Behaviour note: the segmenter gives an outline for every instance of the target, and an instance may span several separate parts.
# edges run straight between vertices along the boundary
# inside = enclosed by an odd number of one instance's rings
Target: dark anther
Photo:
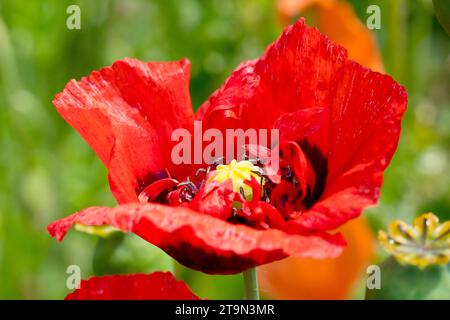
[[[178,184],[177,187],[181,187],[179,195],[179,202],[187,201],[190,202],[198,192],[198,188],[192,181],[191,182],[189,176],[186,180]]]
[[[205,178],[210,172],[211,171],[211,167],[209,166],[206,168],[199,168],[196,172],[195,176],[197,177],[201,174],[199,173],[204,173]]]
[[[244,189],[241,185],[240,187],[240,191],[239,189],[241,195],[245,198],[245,194]]]
[[[252,170],[251,172],[258,175],[258,176],[262,176],[261,177],[265,175],[265,174],[264,170],[258,167],[258,169],[256,170]]]
[[[262,160],[259,158],[254,158],[250,159],[247,159],[245,160],[255,165],[259,165],[264,164]]]
[[[237,212],[238,210],[237,209],[233,207],[232,209],[232,213],[231,218],[233,218],[237,216]]]
[[[219,157],[215,159],[214,160],[211,165],[211,167],[215,168],[214,169],[219,165],[224,164],[224,159],[223,157]]]

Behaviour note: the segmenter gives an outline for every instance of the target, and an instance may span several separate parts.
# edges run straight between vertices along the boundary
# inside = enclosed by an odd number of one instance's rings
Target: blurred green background
[[[50,0],[0,0],[0,299],[61,299],[68,293],[66,267],[72,264],[80,265],[83,279],[93,274],[143,272],[158,270],[173,270],[172,261],[159,250],[133,235],[117,235],[107,241],[72,230],[63,244],[59,244],[46,233],[46,225],[56,219],[90,205],[114,205],[114,200],[108,189],[105,168],[77,133],[59,117],[51,103],[54,96],[72,77],[76,79],[126,56],[148,61],[165,61],[188,57],[192,63],[191,95],[195,109],[215,90],[241,61],[258,57],[269,43],[276,39],[282,29],[277,22],[274,0],[106,0],[102,1]],[[352,5],[363,22],[367,18],[366,9],[369,4],[378,4],[381,8],[382,28],[375,32],[387,72],[407,88],[410,104],[403,123],[402,139],[393,161],[386,173],[380,205],[365,212],[375,233],[392,219],[399,218],[409,222],[419,213],[432,211],[443,220],[450,219],[449,166],[450,148],[450,47],[449,38],[434,16],[432,3],[428,0],[352,0]],[[199,296],[211,298],[242,298],[241,276],[207,276],[176,266],[177,272]],[[66,29],[67,7],[77,3],[81,9],[81,30]],[[385,255],[379,249],[380,259]]]

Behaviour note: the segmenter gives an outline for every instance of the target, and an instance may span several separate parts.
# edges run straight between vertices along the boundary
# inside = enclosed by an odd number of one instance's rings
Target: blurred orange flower
[[[277,299],[344,299],[348,297],[356,282],[364,273],[367,266],[373,260],[375,251],[373,235],[365,219],[359,218],[347,223],[340,230],[349,243],[339,258],[320,260],[310,259],[289,258],[259,267],[258,272],[262,293],[270,298]]]
[[[358,18],[352,7],[349,3],[339,0],[276,0],[276,6],[280,22],[285,26],[300,15],[305,16],[309,24],[317,27],[323,34],[327,35],[330,39],[346,48],[351,59],[356,61],[364,66],[376,71],[383,72],[383,66],[381,58],[374,35]]]

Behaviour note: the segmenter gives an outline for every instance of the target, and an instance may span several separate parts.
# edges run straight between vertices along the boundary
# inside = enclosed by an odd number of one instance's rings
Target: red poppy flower
[[[170,272],[156,272],[151,274],[114,275],[98,277],[91,277],[90,279],[81,281],[80,288],[71,293],[66,296],[65,300],[199,300],[199,298],[193,294],[184,282],[176,280]]]
[[[285,30],[278,40],[269,47],[260,59],[243,63],[230,77],[201,107],[194,118],[189,96],[189,64],[187,60],[165,63],[145,63],[130,59],[119,61],[77,82],[72,80],[54,101],[57,110],[84,138],[108,167],[111,190],[120,204],[117,208],[96,207],[85,209],[48,226],[49,233],[60,241],[73,224],[94,225],[108,224],[127,232],[133,232],[162,249],[185,266],[208,273],[227,274],[291,256],[317,258],[335,257],[341,252],[344,242],[341,236],[326,233],[360,214],[363,209],[377,201],[384,171],[397,147],[401,120],[407,101],[405,90],[388,76],[373,72],[348,59],[346,50],[330,41],[315,29],[309,28],[301,20]],[[174,129],[183,128],[193,133],[193,119],[201,120],[204,129],[216,128],[224,132],[228,129],[280,129],[280,171],[270,176],[264,176],[264,158],[272,151],[264,145],[257,149],[254,165],[248,161],[199,166],[175,165],[171,160],[171,134]],[[249,144],[246,148],[249,154],[253,147]]]

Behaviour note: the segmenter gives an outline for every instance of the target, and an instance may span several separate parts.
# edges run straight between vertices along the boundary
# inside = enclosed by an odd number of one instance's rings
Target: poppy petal
[[[273,43],[259,60],[252,61],[239,67],[224,84],[202,107],[196,118],[203,118],[205,127],[212,126],[222,128],[271,128],[282,115],[288,114],[288,119],[294,117],[298,111],[316,108],[328,108],[328,116],[319,129],[300,142],[310,161],[316,172],[316,187],[306,206],[310,210],[301,215],[297,223],[310,229],[327,230],[335,228],[346,221],[359,215],[364,208],[375,203],[379,196],[383,172],[389,163],[397,146],[400,132],[401,120],[407,104],[407,96],[404,88],[396,83],[391,77],[371,71],[348,59],[346,49],[333,43],[316,29],[307,27],[302,19],[285,30],[278,40]],[[311,124],[306,124],[304,129],[297,125],[295,131],[308,132],[308,126],[318,128]]]
[[[87,280],[82,280],[80,284],[80,288],[71,293],[66,296],[65,300],[200,300],[191,291],[184,282],[176,280],[170,272],[156,272],[151,274],[112,275],[97,277],[94,276]]]
[[[146,63],[127,58],[116,62],[111,66],[94,72],[80,81],[71,80],[62,92],[57,94],[53,102],[57,110],[66,121],[77,130],[108,168],[111,190],[119,203],[136,201],[140,191],[152,182],[161,178],[184,176],[185,166],[175,166],[170,159],[170,138],[173,130],[177,128],[191,129],[194,117],[189,94],[189,73],[190,63],[185,59],[177,62],[159,63]]]
[[[349,61],[344,68],[343,74],[336,89],[336,97],[333,102],[329,130],[330,139],[328,151],[326,157],[328,161],[328,174],[325,191],[320,201],[313,206],[308,214],[300,216],[298,222],[309,228],[323,230],[334,229],[349,219],[357,217],[365,207],[376,204],[378,200],[383,179],[383,172],[388,165],[397,147],[401,128],[401,120],[407,106],[407,96],[404,88],[393,81],[390,77],[376,73],[362,67],[355,62]]]
[[[280,141],[287,140],[294,141],[298,141],[318,131],[323,124],[325,124],[329,117],[329,109],[316,107],[317,108],[311,108],[299,110],[295,112],[284,114],[274,121],[273,128],[279,129],[280,133],[279,137]]]
[[[236,197],[235,193],[233,191],[233,187],[232,182],[229,180],[219,184],[212,182],[203,184],[197,195],[194,198],[187,206],[195,211],[224,220],[228,219],[232,213],[232,204]]]
[[[138,198],[140,202],[151,202],[155,201],[159,197],[164,194],[174,189],[178,183],[178,181],[170,178],[164,178],[154,182],[149,185],[139,194]]]
[[[230,125],[230,114],[239,119],[232,124],[239,125],[239,128],[271,128],[275,120],[285,113],[295,112],[302,109],[318,107],[329,108],[332,100],[339,72],[347,60],[347,53],[345,49],[333,43],[315,29],[307,27],[302,19],[293,25],[286,28],[282,35],[269,47],[260,59],[251,61],[243,64],[236,69],[222,87],[215,92],[202,106],[196,117],[203,120],[205,128],[209,125],[219,125],[223,128]],[[224,119],[217,123],[217,117],[221,112]]]
[[[234,127],[228,123],[242,124],[233,122],[241,120],[242,114],[242,109],[245,108],[249,101],[255,94],[254,90],[258,87],[259,81],[259,77],[254,71],[254,65],[257,60],[252,60],[240,64],[221,88],[217,89],[199,109],[196,115],[197,120],[203,120],[203,128],[214,128],[221,123],[214,123],[215,118],[227,122],[222,124],[223,128]]]
[[[289,234],[276,229],[264,230],[258,230],[242,225],[236,225],[192,210],[184,207],[171,207],[152,203],[144,204],[130,204],[120,205],[114,208],[102,207],[91,207],[50,224],[47,231],[60,242],[74,223],[86,225],[99,225],[108,224],[125,232],[133,232],[163,250],[179,262],[187,267],[207,273],[214,274],[229,274],[241,272],[249,268],[290,256],[317,258],[337,257],[346,243],[340,234],[332,235],[324,233],[313,233],[305,235]]]

